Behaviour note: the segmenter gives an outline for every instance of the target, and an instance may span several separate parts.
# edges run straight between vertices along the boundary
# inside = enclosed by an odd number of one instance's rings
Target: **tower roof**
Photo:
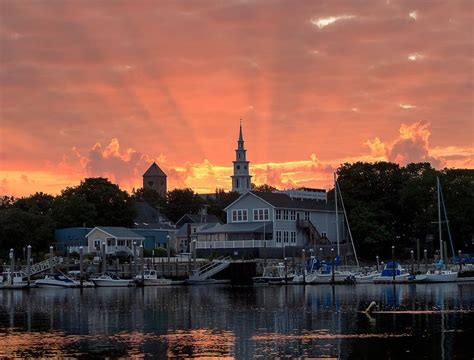
[[[242,124],[242,119],[240,119],[239,137],[239,141],[238,139],[239,142],[243,142]]]
[[[158,176],[165,177],[167,176],[159,166],[154,162],[153,163],[143,175],[144,176]]]

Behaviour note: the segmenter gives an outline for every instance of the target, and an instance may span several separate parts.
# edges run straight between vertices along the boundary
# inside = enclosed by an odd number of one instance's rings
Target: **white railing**
[[[61,257],[53,257],[51,261],[49,259],[38,263],[32,264],[30,267],[30,275],[34,275],[49,270],[53,267],[53,268],[57,266],[63,262],[63,258]],[[27,273],[27,266],[23,266],[22,269],[23,272]]]
[[[265,247],[265,241],[266,243],[266,247],[276,247],[275,241],[271,240],[229,240],[225,241],[197,241],[196,246],[197,249],[223,249],[246,248],[261,248]]]

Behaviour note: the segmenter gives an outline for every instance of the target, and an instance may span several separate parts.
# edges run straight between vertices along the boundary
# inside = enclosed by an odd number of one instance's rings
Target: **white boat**
[[[110,273],[106,273],[96,278],[91,278],[90,280],[98,287],[122,287],[133,286],[133,283],[134,284],[132,279],[122,279],[115,274]]]
[[[76,270],[72,270],[74,271],[69,271],[67,274],[67,276],[73,280],[80,286],[80,271]],[[94,283],[83,278],[82,285],[82,287],[93,287],[95,286]]]
[[[35,285],[39,287],[49,287],[49,288],[53,287],[58,288],[58,287],[67,288],[74,288],[79,286],[79,284],[65,275],[61,275],[58,274],[54,275],[47,275],[42,279],[37,280],[35,281]]]
[[[34,287],[34,285],[32,282],[29,287],[28,285],[28,281],[24,280],[27,276],[25,273],[17,271],[16,271],[12,273],[10,272],[6,272],[0,275],[0,289],[24,289],[30,287]]]
[[[146,286],[162,286],[171,285],[172,281],[171,279],[167,279],[163,277],[158,278],[156,270],[145,270],[143,276],[140,274],[135,277],[135,281],[137,285]]]
[[[288,274],[285,278],[285,267],[283,263],[278,263],[278,265],[270,265],[264,268],[262,276],[253,277],[252,280],[254,284],[284,284],[285,280],[289,281],[294,278],[294,275],[290,275]]]
[[[319,271],[313,272],[307,275],[306,276],[306,282],[309,284],[329,284],[336,283],[340,284],[345,283],[352,283],[354,282],[353,278],[353,274],[347,271],[341,271],[335,270],[333,275],[331,271],[329,272]]]
[[[385,266],[381,274],[373,278],[373,283],[377,284],[384,283],[405,283],[411,280],[412,276],[409,272],[402,268],[398,262],[389,261]]]
[[[433,270],[435,271],[427,272],[425,275],[424,273],[425,279],[422,281],[427,282],[435,283],[444,282],[456,282],[458,277],[458,272],[456,272],[449,270]]]
[[[356,283],[359,284],[369,283],[373,283],[374,279],[382,274],[378,271],[369,271],[371,272],[363,273],[358,273],[354,275]]]

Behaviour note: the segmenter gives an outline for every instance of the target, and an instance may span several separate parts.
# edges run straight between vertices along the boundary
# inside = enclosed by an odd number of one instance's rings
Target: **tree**
[[[0,237],[1,249],[5,252],[11,248],[15,249],[17,255],[25,246],[30,245],[36,249],[42,249],[47,248],[54,238],[54,222],[49,215],[41,215],[19,209],[15,207],[0,210]]]
[[[454,242],[455,249],[466,253],[474,251],[472,243],[474,236],[474,169],[444,169],[440,175],[440,180],[443,193],[451,232]],[[447,240],[448,238],[446,231],[446,226],[444,232],[443,238]]]
[[[166,204],[163,211],[171,221],[175,222],[179,220],[184,214],[189,213],[197,213],[203,205],[203,200],[189,188],[184,189],[175,189],[167,193],[167,198]]]
[[[132,226],[135,213],[133,200],[126,191],[122,191],[116,184],[112,184],[107,178],[87,178],[77,187],[66,188],[57,199],[57,205],[55,208],[55,217],[60,227],[79,226],[119,226]]]
[[[143,202],[147,202],[150,205],[158,209],[164,208],[166,204],[166,199],[160,195],[160,193],[154,189],[150,188],[140,188],[136,190],[133,190],[133,194],[132,195],[135,201]]]
[[[277,188],[267,184],[257,185],[253,183],[251,185],[251,190],[255,192],[264,192],[269,193],[277,191]]]
[[[216,189],[215,196],[214,198],[210,198],[206,199],[206,205],[208,205],[208,213],[211,214],[216,215],[222,222],[226,223],[226,213],[224,210],[226,207],[239,198],[240,194],[237,192],[226,192],[221,189]]]
[[[52,212],[54,207],[55,197],[51,195],[40,192],[38,192],[28,197],[24,197],[17,200],[14,205],[17,208],[34,214],[43,215],[50,215]]]

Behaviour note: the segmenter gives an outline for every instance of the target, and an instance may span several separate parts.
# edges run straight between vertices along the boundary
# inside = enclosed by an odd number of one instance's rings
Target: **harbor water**
[[[5,290],[0,292],[0,358],[105,358],[168,358],[245,359],[306,358],[361,359],[472,359],[474,355],[474,284],[450,284],[382,285],[346,285],[233,287],[216,285],[137,288],[37,289],[26,291]],[[369,315],[362,312],[374,300],[377,308]]]

